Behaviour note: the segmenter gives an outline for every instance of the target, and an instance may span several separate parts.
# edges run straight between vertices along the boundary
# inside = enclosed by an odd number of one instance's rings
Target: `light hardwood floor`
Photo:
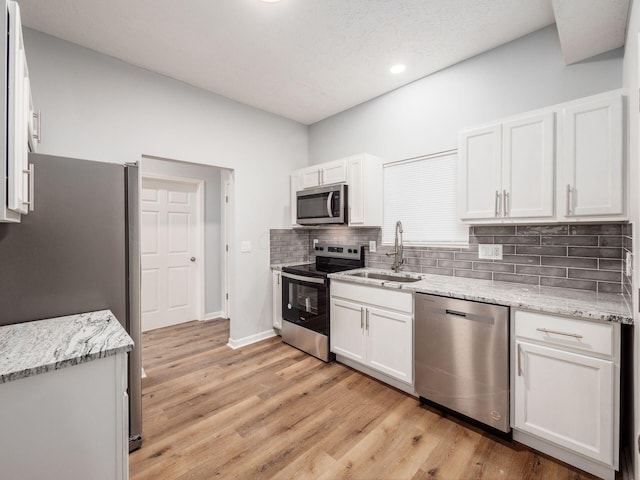
[[[235,351],[227,347],[228,321],[192,322],[143,333],[143,364],[148,377],[143,380],[143,447],[130,455],[130,471],[132,480],[145,479],[371,479],[589,479],[593,477],[518,444],[507,442],[419,404],[418,400],[338,363],[327,364],[282,343],[279,336]]]

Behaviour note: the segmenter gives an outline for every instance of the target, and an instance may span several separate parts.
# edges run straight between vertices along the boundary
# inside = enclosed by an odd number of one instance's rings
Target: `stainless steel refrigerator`
[[[141,440],[140,256],[139,251],[139,174],[137,166],[105,163],[35,154],[31,154],[28,161],[34,165],[35,174],[34,197],[35,210],[24,216],[19,224],[0,223],[0,325],[12,324],[109,308],[134,340],[135,346],[129,357],[129,439],[130,451],[140,448]]]

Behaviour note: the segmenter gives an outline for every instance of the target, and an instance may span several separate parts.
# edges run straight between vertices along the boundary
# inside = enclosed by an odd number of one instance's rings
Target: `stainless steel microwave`
[[[348,187],[344,184],[339,184],[302,190],[296,192],[297,222],[300,225],[315,225],[338,224],[346,225],[348,222]]]

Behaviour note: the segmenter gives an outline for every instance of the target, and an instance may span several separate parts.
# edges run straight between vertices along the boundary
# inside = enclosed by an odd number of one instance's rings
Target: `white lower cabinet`
[[[364,325],[364,306],[353,302],[332,298],[331,303],[331,321],[330,350],[334,353],[364,363],[366,362],[366,339]]]
[[[598,323],[571,318],[559,317],[524,311],[516,311],[514,315],[515,333],[513,368],[513,410],[512,423],[515,439],[599,476],[613,478],[618,466],[619,406],[619,325]],[[545,444],[552,450],[544,450]]]
[[[0,385],[0,479],[128,480],[128,407],[127,384],[127,354],[123,352],[115,355],[8,382]]]
[[[273,327],[279,330],[282,328],[282,285],[281,270],[272,270],[272,305],[273,323]]]
[[[391,379],[397,380],[409,385],[413,385],[413,314],[412,297],[410,293],[352,284],[333,282],[331,286],[331,319],[330,350],[338,356],[338,360],[350,359],[367,368],[366,373],[378,372],[383,374],[382,380]]]

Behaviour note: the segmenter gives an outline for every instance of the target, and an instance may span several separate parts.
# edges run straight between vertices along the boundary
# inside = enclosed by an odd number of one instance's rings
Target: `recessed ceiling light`
[[[390,68],[390,72],[394,74],[398,74],[403,72],[406,70],[406,66],[402,64],[399,64],[395,65]]]

